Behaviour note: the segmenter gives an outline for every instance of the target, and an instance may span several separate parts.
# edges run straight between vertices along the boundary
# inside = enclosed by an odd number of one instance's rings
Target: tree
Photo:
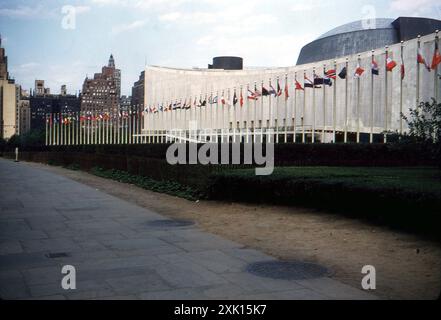
[[[437,103],[435,99],[430,102],[422,102],[414,109],[410,109],[409,117],[401,114],[402,119],[405,120],[408,126],[409,130],[408,134],[402,135],[401,138],[405,141],[415,142],[424,144],[431,152],[441,168],[441,103]]]
[[[406,121],[409,129],[407,136],[419,142],[427,142],[440,144],[441,140],[441,103],[437,103],[433,98],[431,102],[422,102],[414,109],[410,109],[409,117],[401,114],[402,119]]]

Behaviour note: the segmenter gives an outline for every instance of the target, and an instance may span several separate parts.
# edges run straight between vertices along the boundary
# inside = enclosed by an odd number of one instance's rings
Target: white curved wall
[[[359,132],[370,133],[372,124],[374,133],[380,133],[386,130],[400,131],[400,124],[406,131],[405,124],[400,119],[400,111],[407,113],[408,109],[416,106],[417,96],[417,72],[419,68],[419,101],[426,101],[440,93],[440,85],[441,81],[437,81],[437,90],[435,90],[435,72],[429,72],[421,65],[417,68],[417,38],[404,43],[404,60],[406,75],[400,88],[400,44],[389,46],[389,53],[398,64],[392,72],[388,72],[387,105],[386,111],[385,58],[385,48],[375,50],[374,55],[380,69],[380,76],[374,76],[373,100],[371,96],[371,52],[360,53],[360,66],[366,70],[360,79],[360,97],[357,99],[357,81],[353,75],[358,59],[357,55],[348,56],[336,60],[337,74],[343,68],[348,58],[348,70],[347,81],[337,77],[332,87],[316,89],[307,88],[303,91],[295,91],[294,81],[296,77],[303,87],[303,73],[312,80],[314,68],[318,76],[323,77],[323,68],[334,69],[333,60],[291,67],[234,71],[214,70],[200,70],[178,69],[150,66],[145,69],[145,106],[168,105],[177,101],[182,103],[207,98],[211,95],[219,97],[219,104],[200,108],[192,107],[189,111],[178,110],[145,115],[144,128],[148,130],[165,130],[175,128],[188,129],[189,120],[197,120],[199,128],[229,128],[231,123],[244,127],[245,120],[248,127],[253,120],[256,127],[261,120],[264,127],[273,127],[276,120],[281,128],[286,118],[288,127],[295,125],[297,131],[308,130],[315,127],[318,134],[324,128],[331,132],[335,124],[337,131],[345,131],[346,113],[345,102],[347,98],[347,132],[356,132],[359,124]],[[280,97],[262,97],[256,102],[247,99],[247,88],[254,89],[254,84],[260,91],[262,84],[269,90],[269,81],[277,90],[277,77],[283,90],[287,78],[290,97],[286,101],[283,93]],[[433,55],[435,34],[421,37],[421,46],[426,59],[430,63]],[[244,97],[244,106],[229,107],[220,105],[220,96],[232,101],[234,90],[240,95],[241,90]],[[335,95],[335,117],[334,114],[334,93]],[[360,107],[357,112],[357,100]],[[400,105],[401,93],[403,98]]]

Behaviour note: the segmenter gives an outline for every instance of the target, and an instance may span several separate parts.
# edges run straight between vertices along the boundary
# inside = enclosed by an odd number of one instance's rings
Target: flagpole
[[[349,72],[348,68],[349,64],[348,62],[348,58],[346,58],[345,67],[346,67],[345,86],[345,113],[344,111],[345,116],[344,133],[344,143],[347,143],[347,139],[348,123],[348,76]]]
[[[68,145],[71,145],[71,139],[72,127],[71,114],[69,111],[69,115],[68,120],[69,121],[68,126]]]
[[[246,93],[247,97],[246,100],[246,116],[247,122],[246,126],[247,132],[247,143],[249,143],[249,134],[251,130],[250,110],[249,103],[248,95],[249,89],[249,82],[247,85],[247,89]]]
[[[373,71],[374,55],[375,50],[372,50],[371,57],[371,87],[370,106],[370,135],[369,139],[371,144],[373,143],[373,137],[374,117],[374,75]]]
[[[384,143],[388,142],[387,141],[388,119],[388,74],[387,66],[388,54],[388,46],[386,46],[385,49],[385,58],[386,56],[385,65],[385,112],[384,117],[385,115],[384,124]]]
[[[263,117],[264,109],[264,105],[263,88],[264,82],[262,79],[261,84],[261,93],[262,93],[261,97],[261,101],[260,106],[261,106],[260,119],[260,128],[262,133],[263,133],[264,121],[264,115]]]
[[[90,120],[90,115],[91,113],[89,109],[87,112],[86,120],[85,137],[85,144],[87,144],[87,146],[90,142],[90,136],[89,134],[90,128],[89,124]]]
[[[84,120],[82,115],[83,111],[82,112],[80,108],[79,115],[79,128],[77,128],[78,134],[78,141],[79,145],[82,145],[83,144],[82,133],[82,120]]]
[[[315,88],[315,77],[316,79],[315,66],[313,69],[313,103],[312,101],[313,107],[313,118],[312,133],[311,142],[314,143],[315,143],[315,138],[316,120],[316,113]]]
[[[62,143],[62,127],[61,122],[62,116],[61,112],[58,113],[58,117],[57,138],[57,145],[61,145]]]
[[[297,125],[296,127],[297,117],[297,91],[299,91],[295,88],[297,88],[297,72],[295,72],[294,77],[295,82],[294,97],[294,107],[292,120],[293,132],[293,143],[296,143],[297,141],[296,135],[297,131]]]
[[[268,134],[269,129],[273,126],[272,107],[271,94],[268,94],[268,117],[265,122],[265,125],[267,134],[267,138],[269,142],[271,141],[271,137]],[[264,106],[264,100],[263,91],[264,85],[263,87],[264,82],[262,80],[262,86],[261,90],[262,94],[262,103],[261,101],[262,109],[261,115],[262,119],[262,124],[263,126],[264,113],[264,109],[263,104]],[[269,78],[269,85],[271,88],[271,78]]]
[[[336,143],[336,103],[337,85],[337,62],[338,61],[334,60],[335,79],[334,83],[333,94],[333,143]]]
[[[306,103],[306,86],[304,86],[303,95],[304,95],[303,102],[303,109],[301,121],[302,123],[302,143],[303,143],[307,142],[305,140],[305,121]],[[306,79],[306,70],[304,70],[304,79]]]
[[[88,118],[89,118],[88,134],[87,138],[88,140],[88,144],[93,144],[93,127],[92,129],[93,122],[92,124],[93,118],[93,111],[91,111]]]
[[[421,35],[418,35],[417,46],[417,57],[416,62],[417,66],[416,71],[416,104],[418,107],[420,98],[419,100],[419,98],[420,74],[420,64],[418,60],[418,55],[420,51],[421,43]]]
[[[256,136],[255,127],[257,127],[257,117],[258,119],[257,112],[257,101],[258,100],[254,99],[254,116],[253,133],[253,141],[255,144],[256,140]],[[257,81],[255,81],[254,84],[254,94],[256,94],[257,86]]]
[[[357,102],[356,106],[357,124],[356,143],[360,143],[360,78],[362,77],[358,76],[357,79]],[[360,54],[358,54],[357,61],[357,62],[359,66],[361,61],[360,57]]]
[[[403,72],[404,64],[403,53],[404,41],[401,41],[400,52],[401,57],[400,76],[400,135],[402,135],[403,131],[403,120],[401,116],[403,112],[403,79],[404,75]]]
[[[52,113],[48,113],[49,128],[48,129],[48,145],[52,145],[53,127],[52,129],[53,124],[52,117]]]
[[[76,127],[76,144],[78,145],[82,144],[80,143],[81,123],[81,109],[78,113],[77,111],[77,119],[78,119]]]
[[[119,124],[121,111],[117,111],[114,119],[114,123],[115,129],[114,127],[115,139],[115,144],[119,144],[120,140]]]
[[[70,120],[67,118],[66,117],[66,112],[63,117],[63,145],[67,145],[67,135],[68,133],[66,120]]]
[[[287,143],[288,118],[288,103],[289,105],[288,98],[286,96],[286,91],[285,94],[285,114],[284,133],[284,143]],[[289,88],[288,81],[288,75],[286,72],[285,77],[285,88]]]
[[[274,119],[274,123],[276,134],[276,143],[279,143],[279,104],[279,92],[275,93],[277,94],[275,110]],[[277,75],[277,90],[279,90],[280,85],[279,81],[279,77]],[[280,89],[281,91],[281,88]],[[271,124],[272,126],[272,123]]]
[[[68,131],[69,133],[68,126],[68,122],[69,120],[67,116],[66,118],[66,113],[63,117],[63,125],[64,133],[63,144],[66,145],[68,144]]]
[[[48,115],[49,114],[45,113],[45,145],[47,146],[49,141],[48,138],[48,121],[49,123]]]
[[[439,68],[438,64],[434,70],[434,92],[436,103],[439,103],[439,98],[438,81],[439,83],[438,74],[438,69]],[[436,30],[435,33],[435,44],[438,48],[439,46],[439,35],[438,37],[439,30]]]
[[[99,132],[98,127],[98,111],[96,111],[94,112],[93,123],[94,141],[93,142],[94,144],[98,144],[98,136]]]
[[[321,143],[324,143],[325,141],[325,136],[326,118],[326,88],[325,82],[326,68],[326,64],[324,64],[323,67],[323,102],[322,100],[323,108],[323,122],[322,135],[322,139]]]
[[[58,124],[59,118],[58,113],[54,113],[54,145],[58,145]]]

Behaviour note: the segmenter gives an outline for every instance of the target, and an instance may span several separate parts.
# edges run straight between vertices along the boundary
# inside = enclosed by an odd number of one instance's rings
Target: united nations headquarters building
[[[243,57],[215,57],[208,68],[181,69],[157,66],[147,66],[144,73],[144,120],[140,136],[148,137],[153,141],[160,141],[169,130],[184,130],[183,138],[187,138],[188,129],[213,130],[217,133],[243,137],[245,132],[253,135],[271,130],[276,133],[277,141],[312,142],[381,142],[386,140],[385,132],[406,132],[406,125],[400,114],[406,114],[419,103],[439,98],[440,84],[439,63],[441,59],[438,47],[439,37],[437,30],[441,28],[441,21],[432,19],[400,17],[396,19],[381,19],[353,22],[333,29],[303,47],[296,65],[276,68],[243,68]]]

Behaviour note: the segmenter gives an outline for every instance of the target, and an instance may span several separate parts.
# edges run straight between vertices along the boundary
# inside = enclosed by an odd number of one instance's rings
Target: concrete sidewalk
[[[172,227],[151,225],[151,222],[167,218],[79,183],[43,170],[34,168],[23,162],[17,163],[0,158],[0,299],[371,299],[375,296],[325,277],[303,280],[284,280],[258,276],[245,271],[250,263],[276,259],[258,251],[246,248],[239,244],[199,230],[196,226]],[[65,265],[73,265],[76,270],[76,290],[64,290],[61,286],[61,268]]]

